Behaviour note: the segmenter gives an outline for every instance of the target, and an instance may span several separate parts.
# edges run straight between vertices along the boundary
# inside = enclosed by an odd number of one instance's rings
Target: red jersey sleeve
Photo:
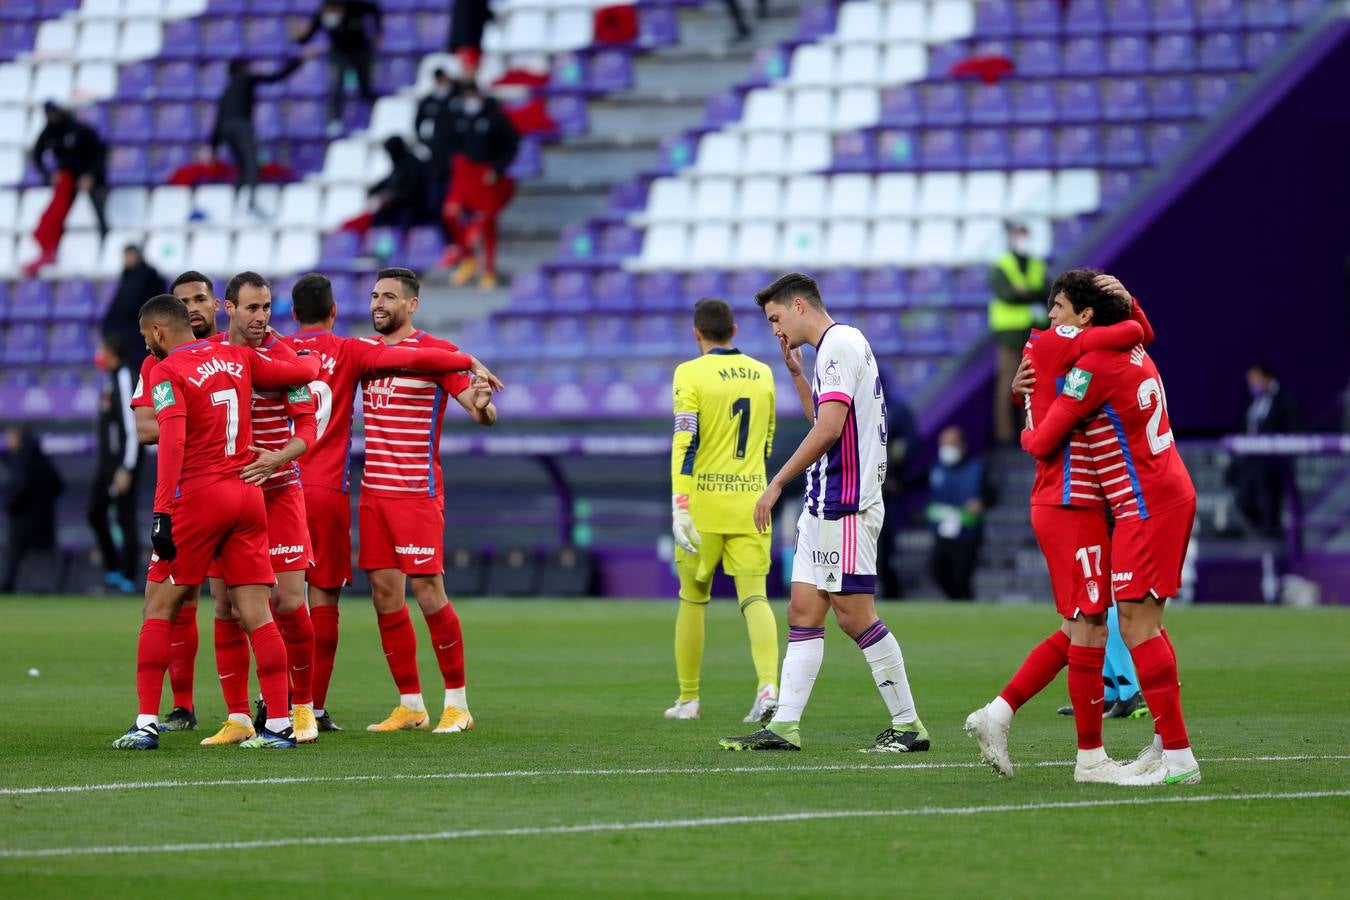
[[[1022,448],[1036,457],[1046,457],[1056,453],[1078,422],[1088,417],[1102,405],[1108,393],[1114,360],[1119,356],[1115,353],[1097,351],[1083,356],[1065,377],[1064,387],[1047,412],[1034,427],[1025,429],[1020,437]]]
[[[152,407],[153,403],[148,393],[152,380],[153,371],[159,360],[152,355],[148,355],[141,363],[138,381],[131,397],[129,405],[133,408]]]
[[[284,396],[284,405],[287,417],[292,421],[294,428],[293,437],[304,440],[307,450],[314,448],[317,438],[316,404],[308,384],[286,389]]]
[[[170,512],[183,467],[187,428],[187,399],[182,380],[169,366],[159,368],[155,375],[162,379],[152,385],[148,392],[155,410],[160,432],[159,455],[157,466],[154,512]]]
[[[1140,305],[1138,299],[1132,297],[1133,303],[1131,313],[1131,320],[1139,324],[1143,332],[1142,343],[1147,347],[1152,343],[1155,337],[1155,332]]]
[[[315,355],[297,356],[290,348],[286,347],[289,358],[282,358],[283,354],[260,353],[256,352],[244,355],[249,363],[253,383],[258,387],[266,389],[279,389],[306,384],[317,379],[320,369],[320,362]]]
[[[400,370],[413,371],[430,374],[445,374],[471,369],[472,357],[468,354],[460,352],[451,345],[451,349],[441,346],[389,345],[359,341],[352,341],[352,351],[358,379],[377,376]]]

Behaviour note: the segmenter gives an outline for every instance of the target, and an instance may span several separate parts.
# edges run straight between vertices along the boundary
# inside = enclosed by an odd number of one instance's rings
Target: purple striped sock
[[[880,641],[890,634],[890,633],[884,622],[879,619],[857,636],[856,641],[860,649],[865,649]]]
[[[811,628],[791,626],[789,632],[789,643],[793,642],[819,639],[823,639],[825,630],[823,627],[815,628]]]

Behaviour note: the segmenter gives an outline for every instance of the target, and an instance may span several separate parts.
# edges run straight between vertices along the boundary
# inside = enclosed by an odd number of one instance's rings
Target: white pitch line
[[[865,810],[842,810],[603,823],[487,829],[470,829],[418,833],[316,836],[257,840],[169,844],[0,849],[0,859],[10,859],[171,853],[371,844],[390,844],[483,838],[581,834],[641,830],[666,830],[843,819],[924,816],[970,816],[1000,813],[1068,809],[1085,809],[1184,803],[1239,802],[1350,797],[1350,790],[1305,791],[1301,792],[1192,795],[1177,793],[1148,797],[955,807],[928,806],[916,808]]]
[[[520,770],[434,773],[385,773],[338,776],[281,776],[257,778],[194,780],[171,780],[0,788],[0,796],[22,796],[197,787],[287,785],[303,784],[446,780],[480,780],[512,778],[735,774],[857,771],[984,769],[986,764],[971,762],[917,762],[885,764],[829,764],[782,766],[665,767],[556,770]],[[1314,761],[1319,760],[1350,760],[1350,755],[1282,755],[1203,758],[1198,761],[1209,763]],[[1031,768],[1064,767],[1074,765],[1073,761],[1035,761],[1022,765]]]

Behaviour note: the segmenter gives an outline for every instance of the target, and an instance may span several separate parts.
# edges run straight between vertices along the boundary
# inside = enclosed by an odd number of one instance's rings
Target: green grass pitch
[[[395,702],[367,599],[347,600],[329,710],[348,730],[291,753],[199,748],[223,715],[213,667],[209,611],[202,609],[197,684],[199,731],[164,736],[156,753],[117,752],[108,745],[132,720],[138,601],[16,598],[0,600],[0,890],[5,897],[213,897],[282,892],[290,896],[664,897],[668,896],[1275,897],[1344,896],[1350,870],[1349,610],[1177,608],[1168,622],[1180,658],[1184,702],[1205,782],[1185,789],[1126,789],[1072,784],[1073,723],[1053,713],[1066,700],[1063,676],[1017,715],[1011,743],[1018,777],[1004,782],[982,767],[960,726],[969,710],[987,701],[1055,620],[1049,608],[895,604],[881,612],[904,646],[908,670],[935,748],[911,758],[858,753],[887,722],[857,648],[836,630],[829,633],[825,664],[803,724],[804,752],[773,756],[719,751],[717,737],[737,733],[755,690],[743,627],[732,603],[715,604],[709,615],[702,721],[666,722],[660,713],[674,698],[671,603],[488,601],[462,603],[476,732],[460,736],[365,733]],[[1108,751],[1131,759],[1152,733],[1145,720],[1105,723]],[[425,696],[438,706],[439,678],[419,624]],[[97,787],[32,793],[24,787]]]

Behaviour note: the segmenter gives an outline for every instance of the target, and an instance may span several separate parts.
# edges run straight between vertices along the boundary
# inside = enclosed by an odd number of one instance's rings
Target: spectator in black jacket
[[[371,224],[377,226],[390,226],[404,228],[433,223],[436,217],[435,197],[429,189],[430,180],[426,164],[410,150],[402,138],[396,136],[386,139],[384,146],[393,166],[389,175],[369,189],[368,194],[376,203]]]
[[[120,333],[104,335],[102,347],[102,367],[109,375],[102,392],[97,423],[97,467],[90,491],[87,518],[96,538],[104,566],[106,585],[125,594],[136,590],[135,575],[140,562],[139,525],[137,519],[137,494],[142,458],[141,446],[137,438],[135,419],[130,403],[138,376],[129,363],[126,342]],[[114,540],[109,519],[109,506],[116,508],[116,518],[121,534],[121,546]]]
[[[13,593],[20,565],[24,557],[34,551],[54,549],[56,545],[56,499],[65,486],[60,473],[43,451],[36,435],[25,426],[10,426],[6,431],[8,482],[5,494],[5,508],[9,518],[9,539],[3,571],[0,575],[0,593]]]
[[[1244,456],[1235,458],[1228,473],[1228,480],[1233,486],[1236,504],[1250,528],[1261,537],[1278,540],[1282,533],[1282,517],[1286,487],[1295,487],[1291,462],[1285,457]],[[1284,391],[1269,365],[1257,363],[1247,370],[1247,382],[1251,399],[1245,412],[1243,429],[1246,434],[1283,434],[1295,432],[1300,428],[1297,401]]]
[[[437,68],[433,74],[435,85],[432,92],[420,100],[416,113],[414,126],[418,139],[429,153],[428,171],[431,197],[438,209],[444,204],[450,183],[450,168],[453,144],[450,104],[460,93],[457,85],[444,68]]]
[[[498,284],[495,262],[498,216],[514,195],[514,181],[506,174],[518,151],[519,140],[517,132],[498,101],[482,93],[474,81],[464,80],[460,86],[461,94],[449,103],[453,154],[450,192],[442,210],[443,220],[452,242],[442,260],[443,267],[458,263],[451,284],[462,286],[472,279],[478,267],[473,248],[481,242],[483,254],[483,272],[479,285],[486,290]]]
[[[248,60],[241,58],[232,60],[229,65],[229,79],[218,103],[215,123],[210,140],[212,155],[216,156],[221,143],[229,147],[238,171],[235,187],[249,189],[249,211],[259,214],[256,204],[256,190],[260,175],[257,141],[253,120],[256,89],[258,85],[280,81],[288,77],[300,67],[305,59],[318,54],[311,54],[303,58],[291,58],[281,68],[269,73],[260,73],[253,70]]]
[[[163,276],[145,260],[139,247],[129,243],[124,249],[124,267],[111,302],[104,316],[101,329],[103,336],[119,336],[124,351],[119,356],[134,368],[139,367],[147,352],[139,328],[139,309],[149,298],[166,292],[166,282]]]
[[[44,103],[47,124],[40,133],[33,149],[33,164],[45,179],[52,181],[54,176],[45,159],[49,152],[56,162],[56,174],[67,172],[75,181],[76,189],[88,192],[94,208],[101,234],[106,235],[108,228],[106,221],[105,208],[108,190],[106,182],[107,146],[95,130],[87,124],[76,119],[71,112],[51,101]]]
[[[368,102],[374,102],[373,77],[374,48],[380,37],[382,26],[381,12],[377,4],[368,0],[325,0],[307,25],[294,35],[300,45],[308,43],[321,28],[327,35],[329,48],[330,78],[328,135],[334,137],[341,135],[345,74],[352,70],[358,83],[361,96]]]

